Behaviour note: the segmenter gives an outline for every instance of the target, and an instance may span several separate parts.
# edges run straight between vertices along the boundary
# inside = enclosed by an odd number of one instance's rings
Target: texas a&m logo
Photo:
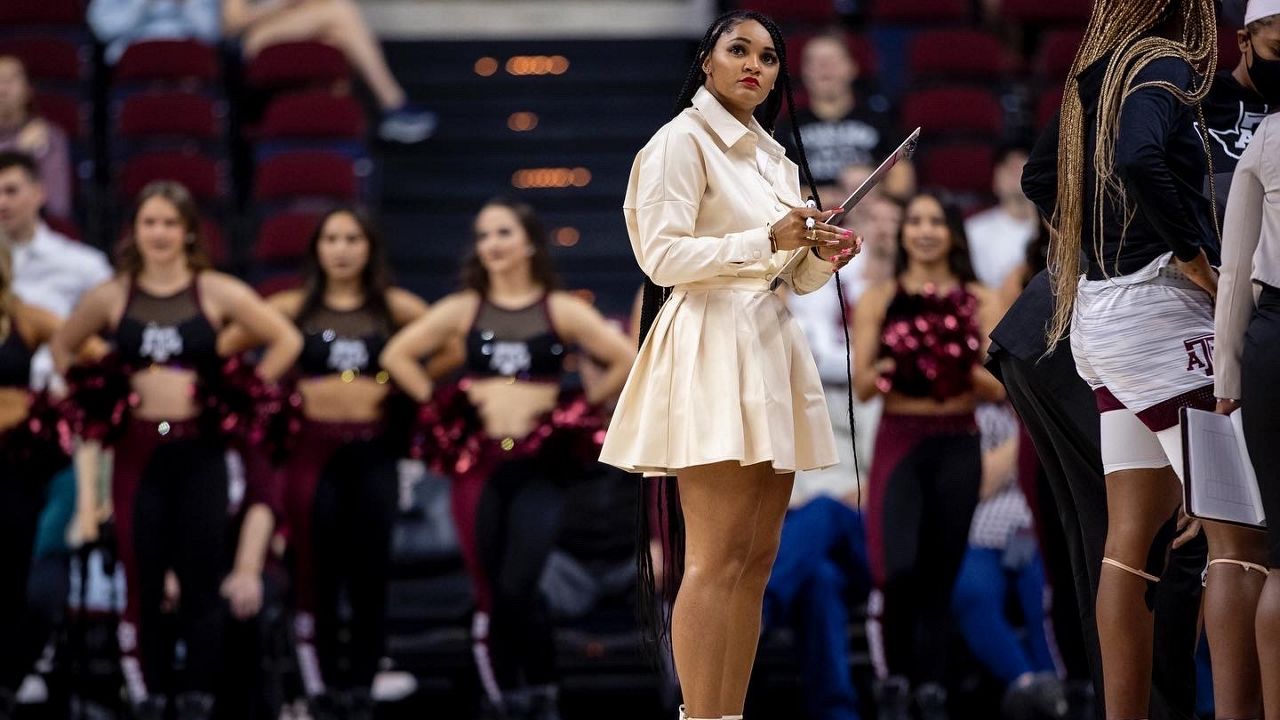
[[[1183,341],[1188,360],[1186,372],[1201,371],[1208,377],[1213,377],[1213,343],[1214,337],[1211,333]]]

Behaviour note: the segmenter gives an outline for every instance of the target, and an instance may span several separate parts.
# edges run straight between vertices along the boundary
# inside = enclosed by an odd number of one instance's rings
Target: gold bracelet
[[[774,228],[772,224],[767,225],[768,231],[768,237],[772,254],[779,252]]]

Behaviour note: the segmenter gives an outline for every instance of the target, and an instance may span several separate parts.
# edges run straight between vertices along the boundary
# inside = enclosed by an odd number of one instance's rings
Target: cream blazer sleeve
[[[820,288],[830,277],[835,267],[806,250],[772,254],[768,237],[768,226],[789,212],[787,208],[767,216],[769,220],[741,230],[730,230],[736,225],[741,228],[740,219],[729,216],[707,193],[709,185],[705,148],[694,134],[697,130],[675,124],[663,128],[638,155],[632,168],[624,210],[633,250],[642,270],[657,284],[668,287],[717,277],[743,274],[759,266],[761,276],[770,273],[787,282],[800,295]],[[742,181],[738,178],[716,177],[717,188]],[[725,231],[698,235],[698,227],[720,229]]]
[[[1235,170],[1225,216],[1222,243],[1222,257],[1215,314],[1214,380],[1216,397],[1226,399],[1241,399],[1241,360],[1244,336],[1255,306],[1253,287],[1254,264],[1262,232],[1266,188],[1261,173],[1269,136],[1275,133],[1272,123],[1264,122],[1243,154]]]
[[[731,274],[742,266],[767,259],[771,254],[767,225],[718,236],[696,237],[694,233],[708,180],[700,146],[691,133],[668,125],[638,155],[632,169],[627,200],[624,209],[635,254],[642,269],[656,284],[667,287]]]

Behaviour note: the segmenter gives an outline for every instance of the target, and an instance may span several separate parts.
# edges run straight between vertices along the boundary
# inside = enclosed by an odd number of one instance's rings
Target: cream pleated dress
[[[623,210],[638,264],[655,283],[672,289],[638,355],[612,419],[600,460],[628,471],[655,475],[726,460],[748,465],[769,461],[777,473],[830,467],[839,461],[821,382],[806,339],[783,299],[772,290],[780,280],[802,295],[828,283],[835,267],[806,249],[771,254],[768,226],[802,203],[797,166],[786,158],[783,148],[753,119],[749,128],[733,117],[704,87],[698,90],[690,107],[658,131],[635,158]]]

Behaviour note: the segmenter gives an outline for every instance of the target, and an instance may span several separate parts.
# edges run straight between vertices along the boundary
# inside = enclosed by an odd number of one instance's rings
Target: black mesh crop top
[[[30,386],[33,350],[29,348],[14,322],[10,321],[8,334],[0,344],[0,387],[11,388],[26,388]]]
[[[548,307],[548,300],[545,295],[541,300],[521,309],[511,310],[498,307],[487,300],[482,300],[466,339],[466,368],[468,375],[475,377],[509,377],[521,380],[540,381],[559,381],[568,347],[554,331]]]
[[[337,310],[321,305],[297,320],[297,324],[304,337],[303,349],[298,359],[298,366],[304,375],[313,377],[340,373],[345,380],[360,375],[374,376],[380,382],[385,382],[386,378],[378,363],[378,359],[391,334],[391,321],[367,305],[349,311]]]
[[[199,297],[197,276],[187,288],[172,295],[162,297],[151,294],[132,283],[126,309],[115,331],[116,349],[126,363],[136,366],[159,365],[190,368],[206,367],[217,363],[217,331],[202,310]]]

